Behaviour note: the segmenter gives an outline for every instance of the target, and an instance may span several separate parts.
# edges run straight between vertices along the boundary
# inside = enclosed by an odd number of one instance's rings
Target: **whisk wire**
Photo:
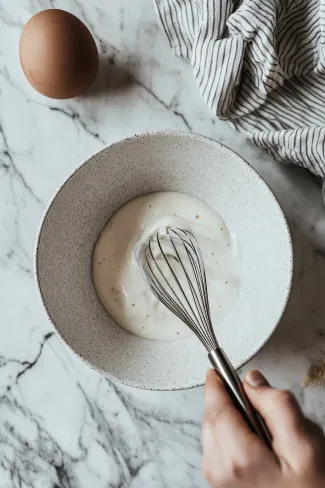
[[[198,276],[196,276],[198,285],[201,293],[205,303],[209,307],[208,295],[205,269],[201,252],[198,252],[199,248],[195,237],[191,233],[190,236],[195,240],[196,248],[194,245],[193,241],[189,241],[188,245],[191,247],[198,261],[198,265],[194,260],[193,262]],[[207,314],[210,320],[210,312]],[[188,235],[190,233],[187,231],[184,232]]]
[[[208,351],[215,349],[218,345],[212,326],[210,312],[205,271],[203,260],[198,243],[195,237],[190,231],[176,228],[168,228],[167,233],[162,235],[158,231],[155,237],[151,237],[148,244],[141,252],[139,258],[140,269],[148,285],[156,297],[197,335]],[[189,266],[185,266],[183,258],[188,262]]]
[[[212,343],[215,348],[217,346],[213,340],[213,334],[210,316],[205,313],[204,304],[203,292],[200,280],[202,276],[199,271],[200,268],[198,260],[199,255],[198,255],[191,239],[195,240],[195,243],[198,247],[198,243],[193,235],[181,229],[169,229],[169,234],[174,233],[180,239],[189,260],[194,275],[197,291],[195,288],[188,273],[187,272],[184,264],[177,250],[172,238],[171,239],[183,270],[188,282],[192,296],[199,314],[199,318],[196,316],[197,336],[199,333],[204,344],[209,344],[210,348]],[[185,241],[179,234],[180,233],[184,234],[187,238]]]
[[[203,260],[198,243],[194,235],[188,231],[181,229],[169,229],[169,233],[175,233],[180,239],[185,249],[191,265],[195,280],[199,297],[197,295],[188,273],[186,273],[184,264],[180,257],[179,258],[182,266],[189,282],[192,294],[200,315],[203,330],[206,331],[206,326],[213,333],[208,299],[206,279]],[[182,239],[179,233],[184,234],[187,238],[186,240]]]
[[[181,285],[179,280],[172,267],[162,247],[161,240],[160,241],[159,233],[157,233],[157,237],[156,235],[158,245],[165,262],[167,265],[180,291],[187,304],[195,318],[197,318],[193,309]],[[182,264],[182,262],[179,257],[179,256],[176,250],[176,253],[177,259],[180,264]],[[171,238],[169,232],[167,232],[170,238],[170,240],[174,248],[175,248],[174,244]],[[170,289],[171,287],[167,279],[165,277],[165,281],[169,284]],[[174,291],[173,289],[173,293],[175,293]]]
[[[172,245],[185,276],[191,292],[192,297],[197,308],[199,315],[201,321],[204,321],[204,314],[199,300],[196,293],[195,294],[195,289],[193,284],[188,274],[175,244],[174,239],[171,234],[172,230],[168,228],[168,233],[170,237]],[[187,255],[192,266],[192,270],[194,271],[194,264],[193,259],[191,254],[188,250],[184,241],[181,239],[181,243],[186,251]],[[191,306],[191,309],[197,321],[199,320],[197,316]],[[182,290],[183,296],[185,291]],[[177,237],[180,236],[176,233]]]
[[[152,249],[152,240],[150,240],[148,248],[152,259],[152,261],[172,294],[172,296],[168,295],[168,294],[157,277],[151,265],[146,254],[146,263],[150,271],[150,277],[144,272],[145,278],[151,289],[157,298],[168,308],[184,322],[184,316],[189,323],[192,323],[192,319],[168,281],[161,268],[155,258]],[[152,283],[150,280],[151,277]],[[156,286],[152,286],[153,284]],[[180,310],[182,313],[181,315]]]
[[[186,247],[187,254],[191,263],[193,271],[196,281],[198,289],[202,302],[202,306],[199,304],[201,312],[206,320],[211,324],[211,319],[209,305],[207,289],[206,277],[205,272],[203,261],[201,253],[197,253],[192,241],[187,242],[182,244]],[[197,258],[198,262],[196,262],[192,255],[188,250],[188,246],[190,248]],[[185,233],[184,234],[188,235],[188,231],[181,231]],[[190,236],[196,241],[195,237],[192,235]]]

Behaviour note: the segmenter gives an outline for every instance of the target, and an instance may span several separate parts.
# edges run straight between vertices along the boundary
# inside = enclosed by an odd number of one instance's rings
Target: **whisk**
[[[162,303],[191,329],[208,351],[208,357],[212,365],[223,381],[234,403],[251,429],[271,448],[271,436],[263,420],[251,405],[246,395],[240,379],[223,350],[219,345],[214,332],[211,319],[206,276],[203,259],[197,239],[189,230],[177,228],[166,228],[165,232],[158,232],[149,238],[148,242],[141,248],[138,257],[138,263],[145,281],[153,293]]]

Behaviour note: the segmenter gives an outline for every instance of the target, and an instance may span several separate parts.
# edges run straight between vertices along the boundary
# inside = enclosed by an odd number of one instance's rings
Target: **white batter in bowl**
[[[159,192],[142,196],[130,201],[120,208],[109,220],[100,235],[94,249],[93,258],[93,277],[96,290],[101,302],[109,314],[122,327],[132,333],[146,339],[167,341],[180,340],[192,336],[190,329],[161,303],[148,288],[142,277],[137,260],[137,249],[146,243],[149,237],[165,227],[180,227],[192,231],[198,240],[203,257],[210,299],[210,310],[213,324],[220,322],[228,312],[234,303],[238,293],[240,280],[240,264],[238,240],[231,235],[223,219],[213,210],[197,198],[178,192]]]

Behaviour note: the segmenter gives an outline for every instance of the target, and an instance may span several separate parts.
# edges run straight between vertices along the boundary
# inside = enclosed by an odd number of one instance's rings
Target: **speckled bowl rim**
[[[45,302],[41,289],[38,266],[38,252],[43,228],[50,209],[53,203],[63,188],[76,173],[96,156],[109,148],[124,142],[140,137],[153,136],[168,136],[173,135],[199,139],[203,142],[207,141],[213,146],[220,145],[236,155],[252,174],[264,184],[265,190],[278,208],[279,216],[282,220],[288,241],[288,249],[290,253],[288,257],[290,264],[288,284],[281,311],[279,313],[279,318],[274,324],[270,331],[250,355],[245,360],[240,363],[237,369],[241,368],[257,355],[272,335],[279,324],[282,318],[287,306],[291,291],[293,279],[294,261],[291,232],[283,210],[277,198],[263,177],[240,155],[226,145],[209,137],[196,133],[179,130],[163,130],[159,131],[136,133],[131,136],[121,139],[107,145],[90,155],[68,175],[51,197],[43,213],[36,237],[36,244],[34,250],[34,270],[38,292],[49,323],[63,344],[71,352],[85,363],[88,367],[109,379],[129,387],[154,391],[179,391],[202,387],[204,383],[190,385],[174,388],[175,387],[161,388],[157,387],[153,388],[137,386],[114,375],[110,374],[103,370],[98,368],[75,351],[60,333],[48,311]]]

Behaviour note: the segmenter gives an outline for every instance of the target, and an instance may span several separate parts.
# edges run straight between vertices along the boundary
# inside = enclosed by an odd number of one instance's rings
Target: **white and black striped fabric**
[[[158,14],[175,55],[188,59],[192,66],[199,89],[205,101],[216,116],[229,121],[234,128],[246,134],[252,142],[279,160],[294,163],[307,168],[318,176],[325,177],[325,0],[155,0]]]

